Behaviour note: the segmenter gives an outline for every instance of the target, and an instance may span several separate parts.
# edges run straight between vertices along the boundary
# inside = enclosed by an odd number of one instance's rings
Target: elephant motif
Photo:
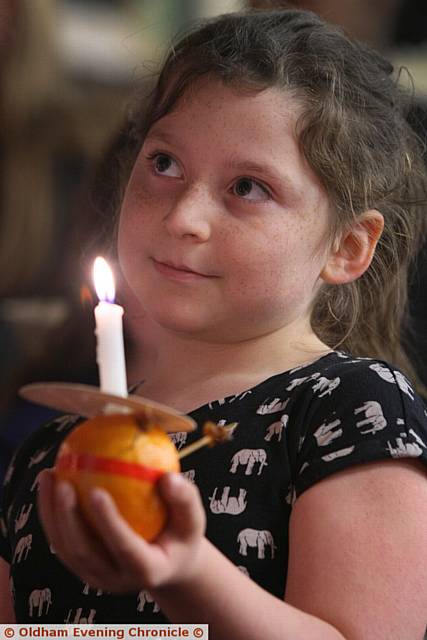
[[[334,428],[340,426],[341,422],[338,418],[328,424],[324,423],[317,428],[313,435],[316,439],[318,446],[325,446],[330,444],[334,440],[339,437],[343,434],[343,429],[336,429],[334,432]]]
[[[18,516],[15,520],[15,533],[16,533],[21,529],[24,527],[27,522],[33,506],[32,504],[28,504],[27,506],[23,505]]]
[[[331,380],[325,377],[321,376],[313,386],[312,388],[314,392],[321,391],[323,392],[318,394],[319,399],[320,398],[326,395],[331,395],[334,390],[339,386],[340,382],[340,378],[338,377]]]
[[[266,451],[263,449],[241,449],[232,458],[231,462],[230,473],[235,473],[240,465],[246,465],[245,475],[252,475],[253,468],[255,463],[259,463],[259,466],[257,475],[261,475],[263,467],[268,465],[266,461],[267,457]]]
[[[45,588],[41,590],[33,590],[29,597],[29,613],[30,617],[33,617],[34,608],[38,607],[37,617],[41,617],[43,614],[43,608],[46,603],[46,609],[45,614],[47,614],[49,608],[52,603],[51,591],[49,588]]]
[[[49,449],[42,449],[37,451],[30,459],[28,464],[28,468],[29,468],[41,462],[48,454],[52,448],[52,447],[47,448]]]
[[[31,492],[38,488],[39,480],[40,474],[41,476],[41,471],[40,471],[35,478],[30,489]]]
[[[289,398],[282,402],[281,402],[280,398],[276,398],[270,402],[265,402],[261,404],[258,408],[256,412],[258,415],[262,415],[276,413],[285,409],[290,399]]]
[[[28,553],[31,548],[32,544],[32,534],[28,534],[27,536],[21,537],[18,541],[16,545],[12,562],[13,563],[17,562],[17,563],[21,562],[23,555],[25,551],[25,558],[27,557]]]
[[[408,457],[418,457],[422,455],[422,448],[416,443],[404,443],[402,438],[396,438],[396,447],[393,447],[390,442],[387,442],[387,446],[388,450],[393,458]]]
[[[427,445],[421,438],[413,429],[409,429],[409,431],[408,433],[413,436],[420,446],[424,448],[427,448]]]
[[[9,465],[7,469],[6,473],[4,477],[3,484],[4,486],[8,484],[10,481],[14,471],[15,467],[12,460]]]
[[[89,595],[89,593],[91,589],[90,585],[88,583],[84,583],[84,587],[83,592],[84,595]],[[100,596],[103,594],[103,590],[99,589],[96,589],[96,596]]]
[[[138,593],[138,599],[137,612],[143,612],[145,607],[147,603],[154,603],[153,613],[159,612],[160,608],[151,595],[147,590],[143,590]]]
[[[274,422],[267,427],[267,432],[264,438],[267,441],[271,441],[273,435],[277,435],[279,443],[281,441],[283,429],[286,428],[289,418],[288,414],[283,414],[279,421]]]
[[[409,381],[405,378],[401,372],[397,371],[392,372],[389,368],[382,365],[378,363],[375,363],[369,366],[369,368],[376,372],[381,378],[387,382],[398,385],[401,390],[406,394],[413,400],[414,398],[414,393]]]
[[[221,499],[216,499],[217,488],[215,488],[213,496],[209,497],[210,503],[210,508],[213,513],[225,513],[233,515],[237,515],[243,512],[247,506],[247,502],[245,499],[247,491],[240,488],[238,497],[229,497],[230,487],[227,486],[223,488]]]
[[[80,416],[76,415],[69,414],[61,416],[53,420],[53,424],[57,425],[56,427],[56,431],[59,432],[63,430],[67,427],[72,425],[77,422],[80,418]]]
[[[189,480],[194,483],[195,483],[195,469],[191,469],[183,472],[181,472],[181,475]]]
[[[365,419],[356,422],[356,426],[360,428],[365,425],[370,425],[370,428],[360,431],[361,434],[367,434],[371,433],[373,434],[383,429],[388,425],[383,413],[381,405],[376,401],[371,400],[365,402],[359,407],[354,410],[355,415],[364,412]]]
[[[237,540],[239,544],[239,553],[244,556],[247,556],[247,551],[248,547],[257,548],[257,555],[258,559],[265,559],[265,547],[270,546],[271,558],[274,559],[274,552],[276,548],[271,532],[266,530],[257,530],[249,528],[241,530],[238,535]]]
[[[288,488],[288,492],[285,498],[286,503],[292,507],[296,500],[296,490],[295,488],[291,483]]]
[[[286,388],[287,391],[292,391],[298,386],[299,386],[308,380],[316,380],[321,375],[318,373],[316,373],[309,376],[306,376],[301,378],[297,378],[293,379],[289,385]]]
[[[170,433],[168,434],[175,446],[178,450],[182,448],[185,444],[187,440],[188,434],[185,432],[173,432],[175,433]]]
[[[81,617],[83,609],[81,608],[77,608],[73,620],[72,618],[72,609],[69,610],[67,617],[64,621],[64,623],[69,624],[93,624],[95,615],[97,611],[91,608],[88,617]]]
[[[350,454],[354,451],[356,445],[352,445],[352,446],[324,455],[321,459],[326,462],[329,462],[335,459],[340,457],[344,457]]]

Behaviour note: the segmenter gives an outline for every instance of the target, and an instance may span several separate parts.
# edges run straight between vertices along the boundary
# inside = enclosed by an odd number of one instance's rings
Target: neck
[[[271,376],[315,359],[331,350],[315,336],[308,321],[302,326],[299,322],[268,334],[240,342],[224,344],[204,341],[165,330],[146,317],[138,319],[137,326],[130,327],[133,339],[132,357],[128,359],[128,370],[129,384],[144,381],[137,391],[140,395],[173,406],[185,413],[201,404],[243,391]]]

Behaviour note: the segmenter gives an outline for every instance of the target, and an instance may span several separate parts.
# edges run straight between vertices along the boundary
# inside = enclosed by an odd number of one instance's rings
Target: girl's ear
[[[377,243],[382,233],[384,225],[384,219],[381,213],[376,210],[368,210],[362,214],[349,230],[347,230],[335,244],[328,257],[327,261],[320,274],[322,280],[330,284],[344,284],[357,279],[368,269],[373,257]]]

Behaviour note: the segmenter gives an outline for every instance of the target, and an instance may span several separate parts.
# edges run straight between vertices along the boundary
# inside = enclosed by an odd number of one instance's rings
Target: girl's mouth
[[[195,272],[190,270],[186,267],[180,267],[180,268],[158,261],[153,258],[152,260],[155,268],[157,272],[171,279],[179,281],[193,281],[205,279],[212,277],[206,275]]]

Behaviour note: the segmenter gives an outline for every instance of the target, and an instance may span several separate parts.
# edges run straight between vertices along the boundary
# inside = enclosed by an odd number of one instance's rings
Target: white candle
[[[115,288],[113,274],[107,262],[102,257],[97,257],[94,263],[93,271],[95,287],[100,302],[95,308],[96,331],[97,341],[97,361],[99,373],[101,391],[123,397],[127,397],[127,385],[122,323],[123,307],[114,303],[115,295]]]

